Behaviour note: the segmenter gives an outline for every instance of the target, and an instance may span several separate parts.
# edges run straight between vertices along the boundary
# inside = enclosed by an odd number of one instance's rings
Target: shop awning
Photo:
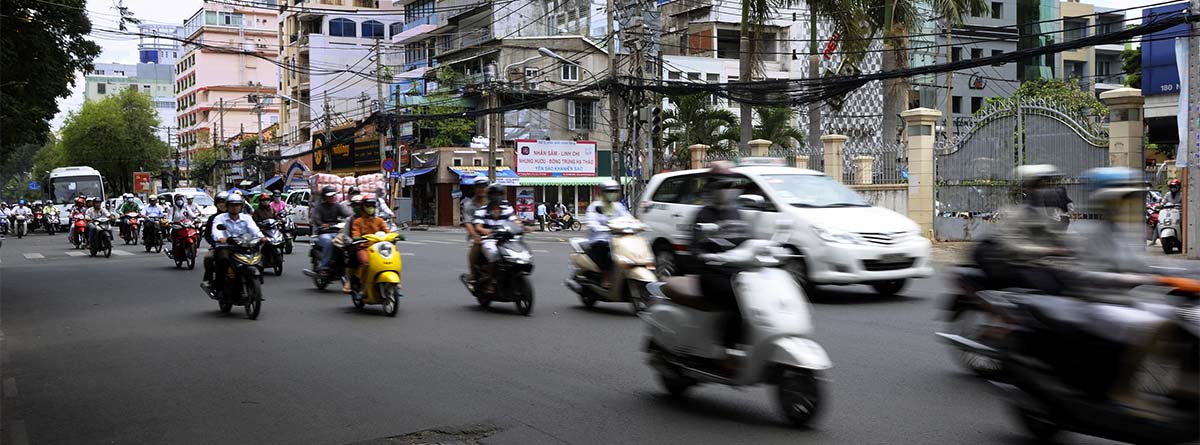
[[[435,168],[431,167],[429,168],[424,168],[416,169],[405,172],[400,175],[401,178],[406,178],[419,176],[431,172]]]
[[[262,186],[263,189],[272,190],[283,190],[283,177],[277,175],[267,180]]]
[[[496,182],[502,185],[511,186],[515,186],[520,185],[520,177],[509,167],[504,166],[502,167],[496,167]],[[453,172],[461,177],[488,176],[488,167],[484,166],[460,166],[458,167],[447,167]]]
[[[520,186],[594,186],[598,185],[604,181],[612,179],[610,176],[597,176],[593,177],[524,177],[520,178]],[[633,178],[626,177],[622,180],[627,184],[632,182]]]

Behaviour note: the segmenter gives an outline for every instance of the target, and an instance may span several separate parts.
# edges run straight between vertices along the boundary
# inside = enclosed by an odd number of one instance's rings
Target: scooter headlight
[[[528,251],[519,251],[508,249],[506,251],[506,255],[513,260],[517,262],[529,262],[532,257],[532,253]]]
[[[375,247],[380,256],[384,258],[390,258],[393,254],[396,248],[390,243],[382,242],[384,243],[378,243]]]

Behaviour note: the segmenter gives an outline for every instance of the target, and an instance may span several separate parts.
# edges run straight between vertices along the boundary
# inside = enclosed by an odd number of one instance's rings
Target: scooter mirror
[[[761,195],[745,194],[738,196],[737,202],[740,207],[751,210],[762,210],[765,206],[765,200]]]

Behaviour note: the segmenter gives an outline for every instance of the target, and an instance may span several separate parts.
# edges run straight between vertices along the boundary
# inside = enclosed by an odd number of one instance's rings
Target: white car
[[[742,194],[763,196],[764,202],[761,208],[741,208],[741,217],[754,228],[756,238],[769,238],[778,229],[777,220],[791,222],[786,244],[798,255],[787,267],[811,294],[815,285],[868,284],[881,294],[891,295],[900,291],[909,279],[933,276],[929,258],[932,243],[920,235],[919,225],[908,218],[891,210],[870,205],[859,194],[818,171],[774,166],[745,166],[732,169],[743,188]],[[713,177],[709,168],[668,173],[654,176],[636,205],[637,216],[651,229],[643,233],[654,249],[658,269],[662,275],[671,275],[687,252],[696,215],[702,206],[702,192],[706,183]]]
[[[289,219],[296,225],[296,235],[306,235],[311,234],[312,230],[311,224],[309,219],[310,211],[310,203],[312,199],[312,191],[307,189],[291,190],[285,199],[285,202],[290,213]]]
[[[205,217],[209,217],[216,214],[218,209],[215,206],[215,202],[212,197],[205,192],[196,188],[177,188],[172,192],[167,192],[159,195],[168,195],[189,197],[193,197],[193,203],[200,207],[201,215]],[[173,205],[173,198],[164,204],[169,207]]]

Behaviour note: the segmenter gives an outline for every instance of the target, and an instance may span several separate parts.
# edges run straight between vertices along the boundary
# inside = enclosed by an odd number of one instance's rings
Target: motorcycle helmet
[[[277,190],[272,192],[272,197],[276,198],[280,198],[282,197],[282,193],[279,191]]]
[[[134,197],[131,193],[126,193],[122,195],[122,196],[125,201],[132,201]]]
[[[81,196],[80,197],[76,197],[74,201],[76,204],[77,205],[84,205],[85,203],[85,198]]]
[[[1061,178],[1062,174],[1054,165],[1046,164],[1037,164],[1033,165],[1024,165],[1014,168],[1013,176],[1024,188],[1031,188],[1042,182],[1055,180]]]
[[[1169,190],[1174,192],[1178,192],[1181,188],[1181,181],[1178,179],[1174,179],[1169,182],[1168,187]]]
[[[336,196],[337,192],[336,188],[327,184],[326,186],[322,187],[321,191],[321,195],[326,198],[328,198]]]
[[[347,194],[347,196],[352,196],[357,195],[361,193],[360,189],[356,186],[352,186],[348,189]]]
[[[260,196],[260,201],[264,202],[271,199],[271,194],[266,192],[262,192]]]
[[[227,198],[226,197],[226,202],[227,206],[230,205],[240,205],[244,204],[244,199],[241,194],[233,193],[234,194],[229,194]]]
[[[155,195],[148,195],[147,200],[148,204],[156,204],[158,199],[159,198]]]
[[[18,201],[18,205],[21,206],[27,205],[26,204],[26,200],[22,199],[19,199]]]
[[[362,198],[362,203],[363,211],[367,214],[374,214],[378,204],[378,201],[375,196],[371,195],[367,195]]]
[[[487,193],[488,201],[491,202],[498,203],[504,200],[505,196],[505,190],[504,186],[498,183],[494,183],[487,187]]]
[[[221,203],[226,202],[228,198],[231,195],[226,191],[220,191],[215,198],[215,202]]]
[[[1104,213],[1104,218],[1117,223],[1141,223],[1143,218],[1142,211],[1142,205],[1147,188],[1141,173],[1132,169],[1123,167],[1105,167],[1088,170],[1084,174],[1089,200]]]

